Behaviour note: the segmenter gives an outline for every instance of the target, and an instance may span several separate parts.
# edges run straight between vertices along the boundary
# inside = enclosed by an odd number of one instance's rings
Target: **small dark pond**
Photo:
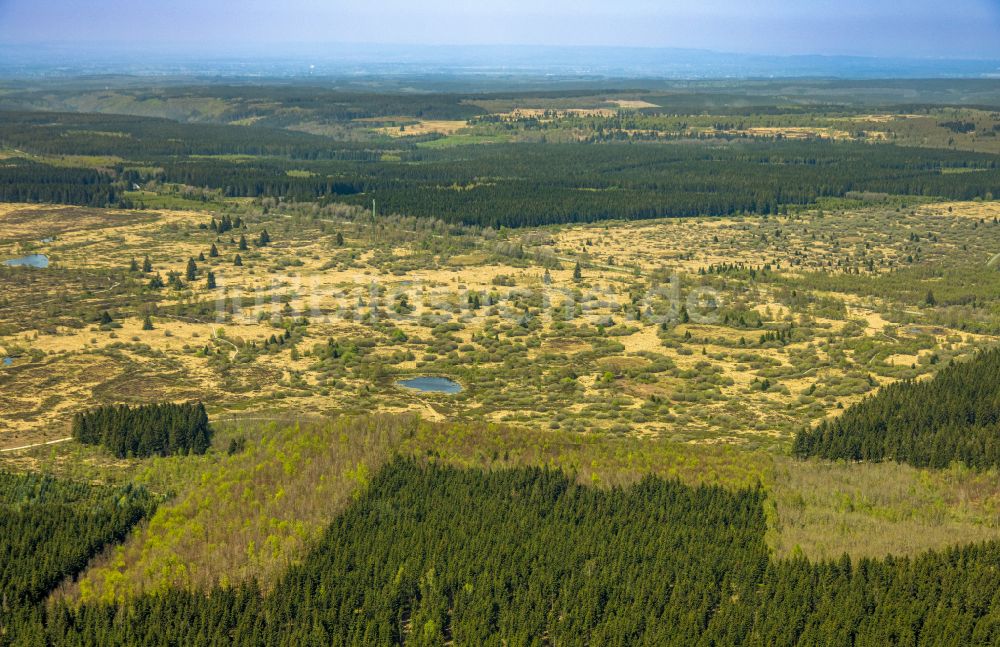
[[[49,260],[47,256],[42,254],[31,254],[4,261],[4,265],[11,266],[23,266],[39,268],[45,268],[49,265]]]

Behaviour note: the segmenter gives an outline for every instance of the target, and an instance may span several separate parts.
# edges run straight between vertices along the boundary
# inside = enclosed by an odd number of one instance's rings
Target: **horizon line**
[[[131,41],[102,42],[98,40],[35,40],[0,43],[0,50],[11,50],[39,48],[84,48],[88,53],[142,50],[155,56],[172,55],[184,58],[209,55],[214,57],[265,60],[306,55],[303,49],[356,47],[375,49],[447,50],[464,49],[468,50],[511,49],[586,50],[696,53],[736,57],[787,59],[808,58],[831,59],[854,59],[872,61],[955,62],[1000,63],[1000,55],[958,56],[883,55],[867,53],[833,53],[811,52],[779,53],[656,45],[506,43],[400,43],[365,41],[274,41],[250,43],[226,43],[190,51],[191,44],[205,42],[197,39],[147,42]],[[266,54],[248,52],[250,48],[284,48],[286,53]],[[323,53],[310,51],[310,56]],[[183,47],[187,52],[177,51]]]

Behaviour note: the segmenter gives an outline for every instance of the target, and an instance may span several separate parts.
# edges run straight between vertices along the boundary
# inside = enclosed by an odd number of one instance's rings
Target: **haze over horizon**
[[[804,3],[791,0],[764,0],[750,6],[736,0],[707,0],[695,6],[677,1],[626,0],[611,7],[595,0],[557,0],[544,4],[513,0],[500,6],[456,6],[443,0],[433,0],[416,5],[398,0],[384,0],[363,6],[319,0],[292,0],[280,4],[264,1],[178,0],[167,6],[154,2],[111,0],[87,7],[71,0],[0,0],[0,42],[10,48],[55,44],[77,46],[90,52],[148,49],[178,54],[273,56],[290,46],[320,50],[328,46],[365,43],[392,46],[555,46],[676,48],[762,55],[807,55],[950,59],[999,59],[1000,51],[1000,3],[995,0],[954,0],[945,12],[932,0],[911,0],[902,16],[897,3],[884,1],[822,0]]]

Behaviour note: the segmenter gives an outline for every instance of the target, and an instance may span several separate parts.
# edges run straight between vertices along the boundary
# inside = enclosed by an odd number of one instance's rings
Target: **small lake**
[[[422,376],[398,381],[397,385],[407,388],[425,392],[443,393],[452,394],[460,392],[463,388],[460,384],[447,378],[427,376]]]
[[[10,366],[13,362],[13,358],[8,356],[9,357],[4,357],[2,361],[4,366]]]
[[[48,256],[41,254],[31,254],[4,261],[4,265],[11,266],[24,266],[38,268],[44,268],[48,267],[49,261]]]

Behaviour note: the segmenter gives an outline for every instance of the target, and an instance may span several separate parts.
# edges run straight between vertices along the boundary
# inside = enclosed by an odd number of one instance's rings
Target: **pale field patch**
[[[813,126],[760,126],[741,129],[726,129],[720,130],[713,128],[708,128],[704,131],[715,135],[726,135],[760,137],[780,137],[795,140],[815,139],[844,140],[854,139],[853,135],[847,131],[829,127]]]
[[[919,354],[895,354],[889,356],[885,359],[886,363],[896,366],[909,366],[915,364],[919,361]]]
[[[431,134],[451,135],[469,126],[465,120],[420,120],[415,122],[403,120],[402,126],[389,126],[376,128],[374,131],[394,137],[417,136]],[[391,119],[383,118],[377,120],[383,122]]]
[[[970,218],[984,220],[992,220],[1000,217],[1000,200],[992,201],[970,202],[944,202],[922,205],[916,209],[917,214],[922,216]]]
[[[618,114],[618,110],[609,108],[566,108],[552,109],[525,107],[519,107],[507,112],[498,113],[498,116],[512,120],[528,118],[547,118],[550,120],[554,118],[561,118],[569,116],[586,117],[592,116],[605,117],[612,117]]]
[[[609,101],[621,108],[630,109],[657,108],[662,106],[642,100],[632,99],[613,99]]]

